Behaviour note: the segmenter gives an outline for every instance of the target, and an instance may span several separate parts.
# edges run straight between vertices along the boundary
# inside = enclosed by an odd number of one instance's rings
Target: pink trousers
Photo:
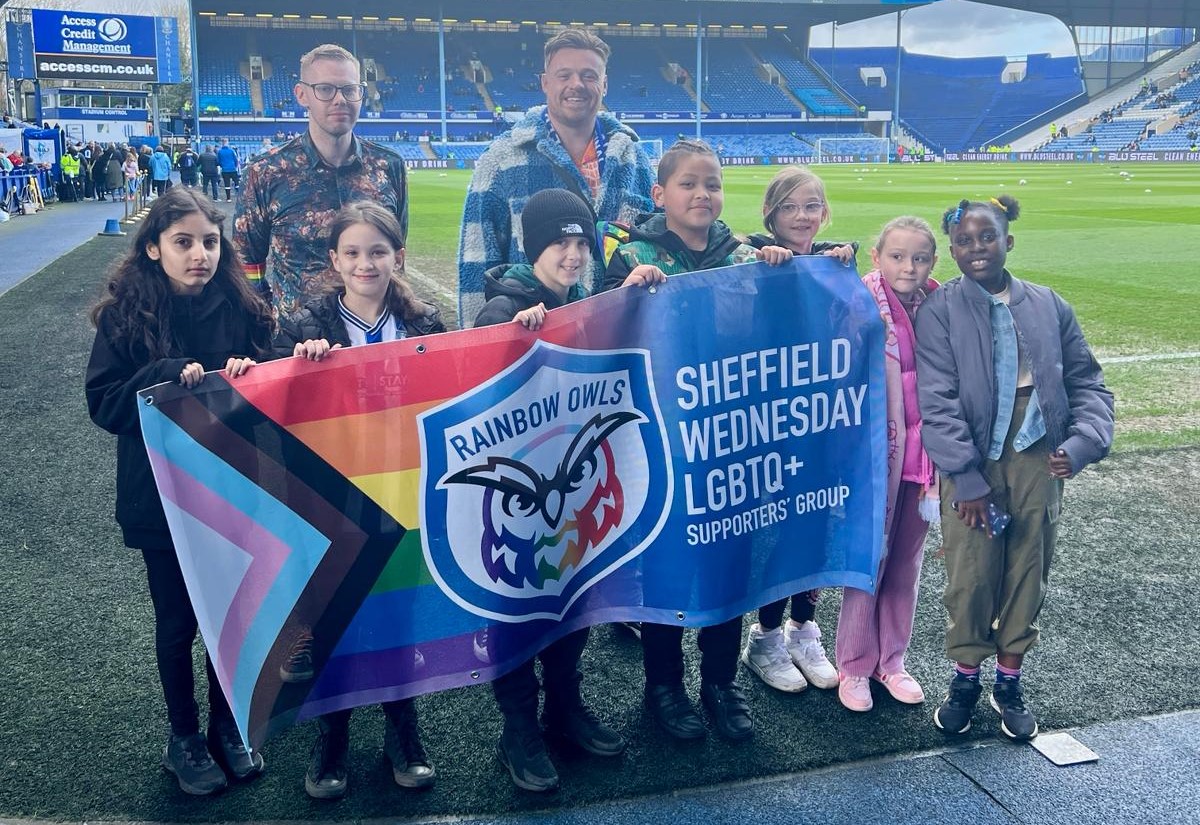
[[[928,528],[918,509],[921,486],[913,482],[901,482],[888,538],[888,554],[883,564],[875,595],[854,588],[845,588],[836,637],[836,660],[839,671],[850,676],[868,677],[877,671],[883,674],[893,674],[904,670],[904,657],[911,641],[924,543]]]

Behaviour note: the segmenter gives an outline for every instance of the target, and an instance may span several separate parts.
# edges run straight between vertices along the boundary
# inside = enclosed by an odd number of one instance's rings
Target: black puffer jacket
[[[296,344],[308,340],[325,339],[332,345],[351,346],[350,338],[339,312],[338,299],[341,293],[335,291],[307,304],[300,312],[280,321],[279,330],[273,343],[274,357],[279,358],[291,357]],[[423,301],[426,307],[426,314],[417,319],[404,322],[406,336],[413,337],[446,331],[437,306]]]
[[[218,284],[210,282],[198,296],[172,296],[171,321],[174,340],[167,358],[151,359],[143,343],[116,334],[112,310],[101,315],[84,382],[89,413],[96,425],[118,436],[116,517],[126,546],[139,549],[168,550],[173,546],[140,429],[136,392],[163,382],[178,381],[184,366],[198,361],[206,371],[223,369],[230,357],[254,356],[251,321]]]
[[[528,264],[510,265],[506,264],[489,269],[485,275],[484,295],[486,303],[474,321],[473,327],[481,327],[510,322],[519,312],[544,302],[547,310],[558,308],[565,303],[551,290],[536,280],[532,273],[532,267]],[[583,297],[581,290],[578,297]]]

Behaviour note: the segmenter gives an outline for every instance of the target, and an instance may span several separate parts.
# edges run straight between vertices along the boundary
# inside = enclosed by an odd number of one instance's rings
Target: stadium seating
[[[846,116],[856,114],[856,107],[848,104],[841,96],[831,89],[822,77],[797,55],[789,40],[779,37],[773,37],[763,42],[753,44],[754,50],[764,62],[772,64],[786,79],[790,90],[815,116]]]
[[[1025,78],[1017,83],[1001,83],[1003,73],[1008,61],[1006,57],[950,58],[916,54],[903,50],[901,58],[901,120],[920,140],[939,149],[958,151],[988,144],[993,138],[1081,94],[1083,87],[1078,71],[1078,61],[1072,57],[1057,58],[1036,54],[1027,57]],[[890,110],[894,107],[896,54],[892,47],[840,49],[812,49],[811,56],[835,81],[870,109]],[[864,82],[861,69],[878,67],[884,71],[888,86]]]

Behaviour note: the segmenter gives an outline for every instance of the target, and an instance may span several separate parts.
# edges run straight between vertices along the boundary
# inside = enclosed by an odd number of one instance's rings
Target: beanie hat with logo
[[[577,194],[565,189],[549,189],[539,191],[528,200],[521,214],[524,254],[531,263],[536,262],[545,249],[561,238],[572,237],[581,237],[587,240],[589,248],[594,247],[596,239],[594,218],[588,206]]]

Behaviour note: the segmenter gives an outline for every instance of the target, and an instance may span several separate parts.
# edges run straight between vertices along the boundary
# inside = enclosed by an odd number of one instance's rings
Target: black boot
[[[348,791],[348,774],[347,767],[349,746],[348,739],[349,713],[336,713],[328,717],[318,718],[319,736],[314,745],[305,778],[305,791],[311,797],[317,799],[339,799]]]
[[[546,732],[560,737],[595,755],[602,756],[617,756],[625,749],[626,742],[618,733],[602,721],[584,704],[577,687],[567,697],[556,697],[548,691],[542,719]]]
[[[410,699],[385,705],[385,725],[384,754],[391,764],[394,781],[400,787],[422,789],[431,787],[436,779],[436,771],[428,758],[420,739],[417,711],[414,701]]]

